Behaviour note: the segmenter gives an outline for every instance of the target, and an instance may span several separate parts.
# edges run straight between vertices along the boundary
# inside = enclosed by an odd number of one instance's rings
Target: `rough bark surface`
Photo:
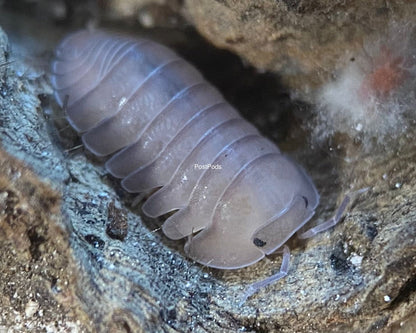
[[[331,216],[347,192],[369,186],[370,190],[356,199],[343,222],[330,231],[306,241],[293,240],[289,243],[292,253],[289,275],[284,279],[262,290],[241,307],[237,306],[246,285],[267,277],[279,268],[281,257],[276,254],[250,267],[234,271],[207,269],[185,258],[181,242],[170,241],[157,229],[161,222],[141,218],[140,208],[132,205],[133,198],[121,190],[117,181],[107,175],[99,161],[80,150],[70,150],[79,142],[73,132],[59,122],[63,115],[53,113],[49,104],[51,89],[47,82],[47,69],[38,64],[48,59],[55,43],[69,28],[65,24],[61,29],[52,18],[42,24],[23,15],[20,9],[17,13],[2,11],[0,21],[10,37],[10,49],[4,34],[0,35],[0,131],[3,148],[26,163],[38,176],[48,180],[51,190],[20,163],[6,157],[0,159],[0,238],[3,250],[0,270],[7,279],[0,282],[2,290],[1,306],[0,329],[22,332],[41,325],[45,313],[53,317],[50,307],[56,306],[55,321],[64,325],[74,325],[74,331],[126,332],[411,332],[415,329],[416,271],[416,152],[413,131],[396,140],[394,147],[383,146],[369,154],[363,152],[353,139],[344,136],[329,151],[320,147],[310,149],[308,107],[288,99],[273,76],[256,74],[252,69],[244,69],[235,57],[208,47],[195,34],[177,30],[137,31],[177,47],[191,45],[181,52],[200,67],[213,83],[217,83],[229,99],[268,136],[309,171],[321,194],[321,203],[315,224]],[[54,277],[69,282],[64,288],[65,300],[60,299],[51,281]],[[10,199],[12,191],[25,208],[19,213]],[[10,228],[10,215],[20,223]],[[15,164],[20,172],[5,173]],[[10,291],[10,282],[15,282],[16,295]],[[62,195],[61,217],[56,212]],[[124,237],[114,237],[114,227]],[[72,270],[72,260],[76,262],[78,270]],[[31,295],[25,290],[42,290]],[[29,273],[22,273],[25,267],[32,267]],[[276,112],[280,108],[294,112]],[[49,331],[60,331],[59,325]]]
[[[1,276],[0,285],[1,294],[0,301],[1,312],[0,319],[0,332],[23,332],[70,331],[74,329],[90,331],[93,326],[75,293],[77,277],[77,271],[68,242],[68,234],[62,227],[60,223],[60,194],[51,188],[50,184],[40,182],[36,175],[31,172],[26,165],[3,151],[0,151],[0,244],[1,248],[0,259],[0,272]]]
[[[414,1],[395,0],[391,1],[376,0],[372,1],[312,0],[186,0],[182,2],[175,0],[160,0],[148,1],[139,0],[119,1],[109,1],[110,8],[121,17],[149,22],[153,25],[164,25],[163,21],[155,12],[154,7],[164,8],[165,21],[172,21],[172,16],[166,9],[180,14],[193,24],[200,33],[217,47],[229,50],[237,54],[243,59],[260,70],[265,70],[279,73],[285,82],[304,96],[308,96],[310,92],[327,80],[338,68],[342,68],[362,48],[364,40],[382,39],[390,23],[397,22],[402,25],[414,23],[416,13],[416,6]]]

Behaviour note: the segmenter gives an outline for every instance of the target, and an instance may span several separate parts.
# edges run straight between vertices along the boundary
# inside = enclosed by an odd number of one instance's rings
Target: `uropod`
[[[280,272],[265,280],[251,285],[245,295],[244,300],[261,287],[286,275],[289,261],[289,249],[283,244],[311,219],[319,202],[319,195],[313,183],[301,167],[282,154],[276,145],[260,135],[257,129],[241,117],[213,86],[209,84],[195,68],[166,47],[146,39],[138,39],[101,31],[84,30],[69,35],[58,45],[51,67],[52,71],[51,80],[57,102],[66,109],[67,118],[72,127],[81,134],[84,145],[96,156],[109,156],[105,166],[109,173],[120,179],[124,189],[134,193],[155,191],[142,206],[143,212],[151,218],[174,212],[163,224],[162,229],[165,235],[173,240],[187,237],[185,252],[193,260],[207,266],[222,269],[237,269],[251,265],[283,246],[283,260]],[[335,225],[348,202],[348,196],[332,219],[306,232],[304,238]]]

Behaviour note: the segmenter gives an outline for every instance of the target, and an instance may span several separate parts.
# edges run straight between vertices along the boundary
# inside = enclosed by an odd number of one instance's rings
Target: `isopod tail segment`
[[[342,220],[343,214],[348,206],[358,195],[368,191],[371,187],[366,187],[345,195],[343,200],[336,211],[335,215],[328,220],[297,235],[298,239],[307,239],[316,235],[333,227]],[[290,250],[287,245],[283,245],[278,251],[283,253],[282,261],[279,272],[265,279],[249,285],[246,289],[238,305],[240,308],[246,301],[246,300],[261,289],[283,278],[288,274],[290,258]],[[267,236],[270,230],[262,229],[261,232],[256,234],[253,242],[266,242]],[[268,253],[274,252],[272,250]]]

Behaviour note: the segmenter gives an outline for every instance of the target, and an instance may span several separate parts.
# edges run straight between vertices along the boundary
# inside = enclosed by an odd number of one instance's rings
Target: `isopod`
[[[204,265],[221,269],[236,269],[251,265],[279,248],[312,217],[319,201],[319,195],[312,181],[301,168],[280,152],[276,145],[260,135],[257,129],[241,117],[213,86],[209,84],[195,68],[166,47],[146,39],[137,39],[100,31],[81,31],[69,35],[57,47],[52,65],[51,80],[58,104],[65,107],[69,123],[81,134],[84,145],[96,156],[109,156],[105,168],[114,176],[122,179],[122,185],[127,191],[135,193],[157,189],[142,206],[143,212],[151,218],[175,211],[164,223],[162,229],[166,236],[172,239],[187,238],[184,251],[192,259]],[[260,286],[276,280],[286,275],[289,259],[288,247],[284,247],[284,257],[281,272],[268,279],[253,286],[246,296],[251,295]],[[335,217],[319,229],[310,230],[311,235],[334,224],[339,218]]]

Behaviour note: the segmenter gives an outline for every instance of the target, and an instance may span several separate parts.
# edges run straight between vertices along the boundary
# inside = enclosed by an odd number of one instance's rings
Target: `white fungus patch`
[[[363,256],[361,256],[355,253],[352,253],[349,259],[352,264],[356,267],[361,267],[362,262],[363,258]]]
[[[416,27],[412,25],[398,25],[389,28],[387,32],[381,32],[371,39],[364,42],[362,50],[358,52],[356,56],[349,56],[342,60],[343,65],[341,70],[333,75],[335,79],[323,86],[316,96],[317,114],[317,125],[315,131],[315,137],[320,141],[338,132],[346,134],[352,138],[359,139],[365,149],[371,148],[374,144],[385,144],[394,140],[414,127],[416,119],[416,98],[415,94],[416,80]]]

